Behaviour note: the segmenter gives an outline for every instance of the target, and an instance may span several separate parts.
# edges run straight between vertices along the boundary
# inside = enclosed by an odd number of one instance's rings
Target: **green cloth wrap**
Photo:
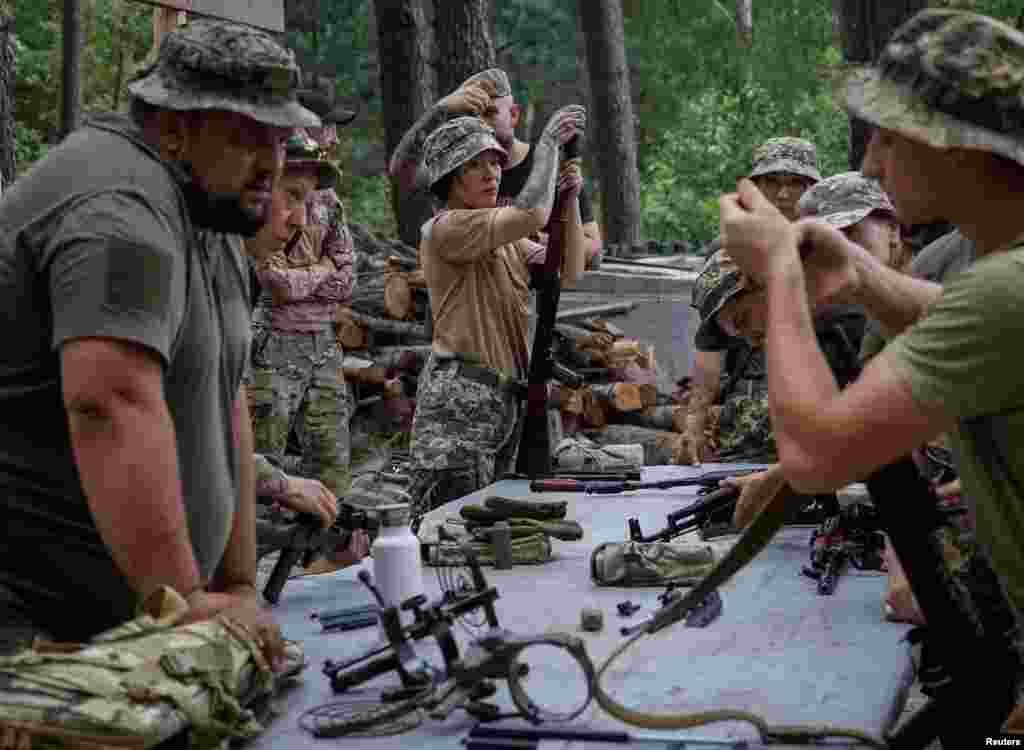
[[[681,585],[692,585],[704,577],[714,565],[715,557],[711,547],[657,542],[648,543],[636,542],[615,542],[602,544],[595,548],[591,557],[591,579],[599,586],[639,587],[644,586],[664,586],[670,583]]]

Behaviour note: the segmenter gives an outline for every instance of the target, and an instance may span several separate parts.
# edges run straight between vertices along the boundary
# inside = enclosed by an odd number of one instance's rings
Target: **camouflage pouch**
[[[168,588],[153,611],[97,636],[91,643],[82,645],[39,644],[0,659],[0,737],[19,736],[18,748],[100,748],[115,747],[150,748],[188,728],[193,748],[225,748],[229,739],[254,737],[264,729],[251,711],[241,704],[271,697],[275,679],[253,635],[228,617],[177,626],[189,608],[182,598]]]
[[[567,503],[563,501],[543,501],[516,499],[493,496],[486,499],[483,507],[476,505],[465,505],[460,510],[460,514],[464,519],[481,524],[490,524],[513,518],[526,518],[542,521],[554,521],[564,519],[567,512]]]
[[[495,553],[493,544],[475,541],[458,543],[432,545],[428,547],[427,565],[438,567],[449,566],[463,566],[467,564],[467,558],[463,550],[467,547],[472,549],[481,565],[495,565]],[[535,534],[525,537],[512,539],[512,562],[516,565],[546,563],[552,559],[552,547],[549,536],[543,534]]]
[[[564,541],[577,541],[583,538],[583,530],[578,522],[571,520],[547,521],[538,521],[533,519],[512,517],[514,518],[506,519],[513,539],[523,538],[539,533]],[[492,525],[483,525],[467,521],[466,528],[478,540],[489,540],[492,529]]]
[[[645,586],[664,586],[670,583],[681,585],[692,585],[704,577],[714,565],[715,557],[711,547],[657,542],[648,543],[636,542],[613,542],[601,544],[593,550],[590,563],[591,577],[595,584],[602,586],[638,587]]]

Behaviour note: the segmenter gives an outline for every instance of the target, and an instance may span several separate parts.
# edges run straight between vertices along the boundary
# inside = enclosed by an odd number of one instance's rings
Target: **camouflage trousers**
[[[290,431],[294,429],[299,438],[302,454],[299,472],[302,476],[318,479],[339,497],[346,493],[349,481],[351,448],[349,422],[353,409],[352,397],[341,370],[342,355],[331,331],[312,333],[297,333],[269,330],[254,346],[252,371],[249,377],[249,395],[256,452],[283,460]]]
[[[719,449],[717,459],[724,461],[745,461],[772,462],[776,460],[777,452],[770,418],[767,394],[754,391],[749,395],[742,391],[734,391],[726,400],[719,413],[718,430],[718,441]]]
[[[456,360],[438,358],[432,353],[420,376],[411,436],[410,494],[413,501],[412,517],[417,518],[432,509],[484,487],[513,467],[518,444],[520,405],[518,395],[457,375]]]

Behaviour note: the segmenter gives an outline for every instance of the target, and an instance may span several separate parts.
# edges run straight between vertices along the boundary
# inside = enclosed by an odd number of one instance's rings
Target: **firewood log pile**
[[[418,376],[429,355],[431,335],[429,301],[423,272],[418,265],[416,250],[396,240],[378,239],[362,225],[350,225],[357,253],[357,282],[351,301],[335,310],[335,335],[346,354],[343,370],[346,381],[354,386],[361,428],[380,433],[410,432]],[[635,303],[620,302],[591,307],[559,310],[553,352],[556,361],[583,376],[583,385],[577,389],[556,383],[551,385],[549,407],[560,409],[564,435],[584,433],[600,444],[643,443],[646,463],[688,463],[683,444],[686,404],[685,391],[670,394],[659,392],[654,346],[628,337],[607,318],[628,313]]]

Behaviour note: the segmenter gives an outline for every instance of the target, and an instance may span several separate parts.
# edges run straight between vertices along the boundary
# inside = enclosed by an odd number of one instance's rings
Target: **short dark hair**
[[[434,197],[442,203],[447,202],[450,193],[451,187],[456,175],[456,171],[452,171],[442,177],[431,186],[430,190]]]
[[[151,116],[160,110],[159,108],[150,104],[139,97],[131,96],[129,106],[129,113],[130,117],[135,124],[140,127],[144,127]]]

